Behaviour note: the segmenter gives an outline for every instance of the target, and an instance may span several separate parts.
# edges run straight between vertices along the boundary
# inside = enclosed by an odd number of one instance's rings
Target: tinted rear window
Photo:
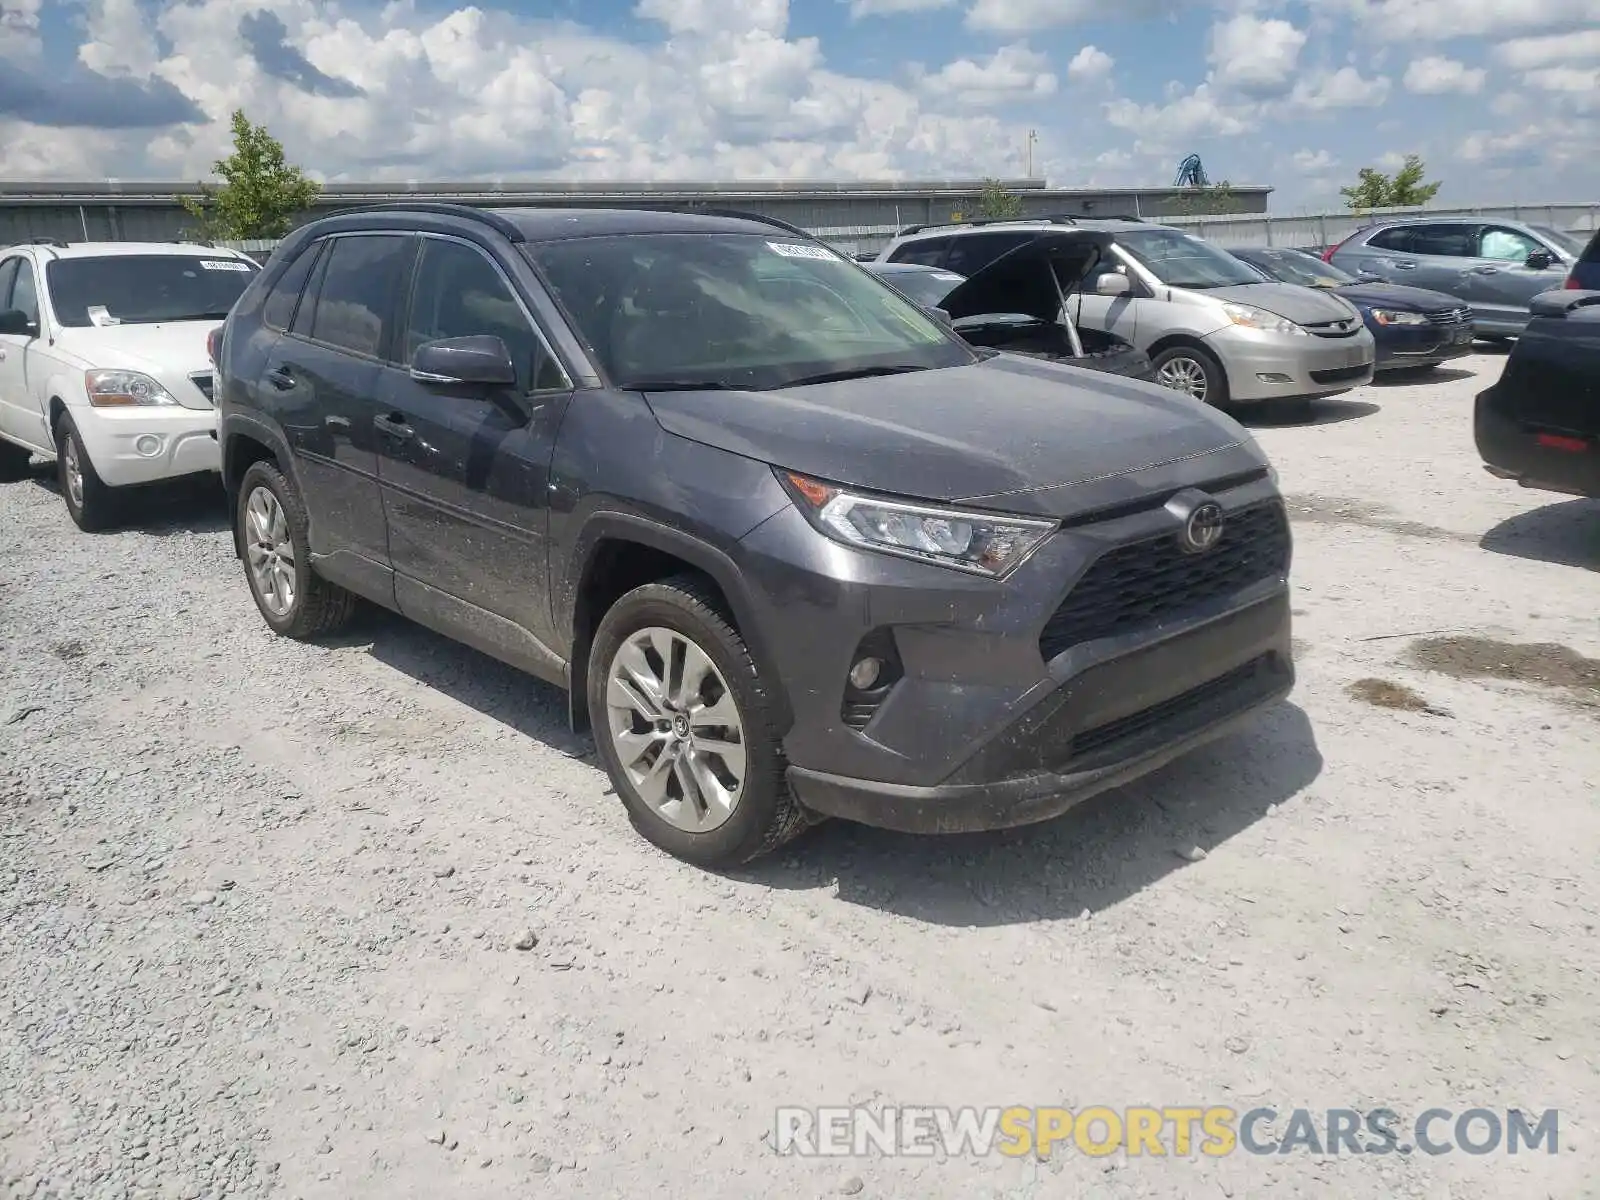
[[[273,285],[262,309],[262,319],[269,327],[280,330],[287,329],[321,247],[320,243],[304,249]]]
[[[413,240],[407,236],[355,235],[332,239],[309,327],[311,338],[362,355],[379,356],[387,343],[396,313],[396,305],[412,263]],[[297,318],[297,330],[305,323]]]
[[[64,327],[87,327],[94,323],[88,310],[103,307],[106,317],[123,324],[224,318],[258,271],[253,264],[237,258],[155,254],[55,259],[46,266],[46,275],[56,317]]]

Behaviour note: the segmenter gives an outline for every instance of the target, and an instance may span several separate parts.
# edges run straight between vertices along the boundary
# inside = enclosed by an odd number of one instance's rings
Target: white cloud
[[[947,8],[953,6],[958,0],[849,0],[849,7],[852,18],[857,20],[872,17],[901,15]]]
[[[1291,103],[1303,109],[1316,112],[1361,107],[1377,107],[1383,104],[1390,91],[1390,82],[1386,77],[1364,78],[1355,68],[1347,66],[1332,72],[1323,72],[1303,77],[1295,84],[1290,96]]]
[[[775,34],[783,32],[788,22],[788,0],[639,0],[635,10],[637,16],[662,22],[674,34],[713,34],[731,32],[757,31]]]
[[[1253,107],[1232,105],[1222,100],[1209,84],[1202,83],[1193,92],[1176,94],[1165,104],[1142,105],[1124,97],[1110,102],[1105,107],[1106,118],[1112,125],[1136,135],[1138,150],[1150,150],[1175,147],[1201,137],[1241,135],[1251,129],[1256,121]]]
[[[1121,0],[1110,13],[1102,0],[975,0],[966,18],[967,27],[975,30],[1005,34],[1019,34],[1093,20],[1159,17],[1182,8],[1193,0]]]
[[[1069,79],[1082,82],[1090,82],[1106,78],[1114,68],[1115,61],[1112,56],[1092,45],[1084,45],[1071,59],[1067,68],[1067,75]]]
[[[1477,131],[1467,135],[1457,148],[1457,156],[1467,163],[1491,169],[1510,169],[1537,168],[1540,164],[1540,154],[1527,137],[1520,133],[1494,134],[1487,131]]]
[[[0,5],[0,57],[16,59],[38,54],[40,49],[39,32],[42,0],[5,0]]]
[[[1375,35],[1394,41],[1441,41],[1474,36],[1498,37],[1522,32],[1592,28],[1595,17],[1594,0],[1321,0],[1321,8],[1360,19]]]
[[[1600,25],[1592,29],[1567,34],[1516,39],[1498,46],[1495,51],[1496,58],[1513,69],[1526,70],[1561,64],[1600,60]]]
[[[1033,51],[1023,42],[1002,47],[985,60],[959,59],[922,79],[924,91],[966,106],[988,107],[1051,96],[1057,91],[1057,76],[1048,70],[1048,57]]]
[[[1281,94],[1296,70],[1299,55],[1307,40],[1307,34],[1289,22],[1277,19],[1260,19],[1246,12],[1213,25],[1210,36],[1209,61],[1213,68],[1211,79],[1218,85],[1257,95]]]
[[[1478,93],[1483,87],[1488,72],[1481,68],[1470,68],[1458,60],[1437,56],[1427,56],[1411,61],[1404,74],[1403,83],[1407,91],[1418,94]]]
[[[1318,174],[1329,170],[1337,165],[1337,160],[1325,149],[1315,151],[1303,149],[1293,153],[1292,161],[1296,169],[1305,174]]]
[[[1555,66],[1528,72],[1524,77],[1525,85],[1538,90],[1559,95],[1572,107],[1581,112],[1600,111],[1600,67]]]

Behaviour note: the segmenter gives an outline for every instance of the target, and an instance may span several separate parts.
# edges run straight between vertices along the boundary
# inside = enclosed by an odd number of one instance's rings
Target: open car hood
[[[937,305],[955,320],[1000,313],[1027,315],[1045,323],[1059,320],[1062,296],[1074,291],[1108,253],[1114,239],[1107,233],[1089,230],[1056,230],[1042,231],[1037,237],[1005,254],[974,274],[947,294]]]

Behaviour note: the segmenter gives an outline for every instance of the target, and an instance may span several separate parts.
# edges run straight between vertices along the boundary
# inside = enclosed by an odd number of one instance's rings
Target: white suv
[[[34,453],[56,461],[69,515],[86,532],[105,528],[119,515],[116,488],[220,469],[208,339],[259,269],[254,261],[233,250],[178,243],[64,243],[42,240],[0,251],[0,476],[20,477]]]

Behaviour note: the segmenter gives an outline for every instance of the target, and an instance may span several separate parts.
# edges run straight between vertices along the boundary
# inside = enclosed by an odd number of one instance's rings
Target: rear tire
[[[69,516],[81,531],[93,533],[105,531],[111,527],[116,517],[119,490],[104,483],[92,463],[70,414],[63,413],[56,424],[57,469],[58,479]]]
[[[256,462],[247,469],[240,483],[234,515],[235,528],[251,593],[266,623],[279,635],[299,640],[309,640],[336,632],[349,623],[357,607],[357,597],[317,576],[311,566],[305,507],[294,485],[273,463]]]
[[[782,744],[773,724],[771,700],[744,640],[723,614],[714,591],[698,576],[686,575],[639,587],[620,598],[602,618],[594,636],[588,664],[587,705],[599,755],[635,829],[652,844],[679,859],[710,869],[737,866],[775,850],[809,826],[808,817],[789,792]]]
[[[1200,403],[1215,407],[1226,407],[1231,396],[1225,372],[1217,359],[1205,350],[1185,345],[1168,347],[1152,358],[1152,369],[1157,383],[1186,395]]]
[[[0,441],[0,482],[11,482],[27,478],[30,472],[31,451],[25,448],[8,442]]]

